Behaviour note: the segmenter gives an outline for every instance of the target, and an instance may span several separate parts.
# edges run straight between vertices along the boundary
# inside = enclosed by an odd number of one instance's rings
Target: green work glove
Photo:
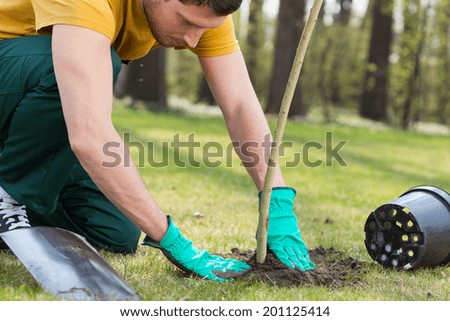
[[[301,270],[314,270],[315,266],[310,259],[306,245],[302,238],[298,225],[297,219],[293,211],[294,207],[294,199],[296,195],[296,191],[292,188],[286,187],[276,187],[272,190],[269,209],[268,231],[267,236],[268,250],[272,252],[281,262],[291,268],[298,268]],[[258,195],[261,202],[262,191]]]
[[[231,280],[231,276],[237,276],[251,268],[246,263],[232,259],[226,259],[222,257],[210,254],[205,250],[200,250],[194,246],[192,242],[184,237],[181,233],[178,228],[173,222],[170,216],[168,216],[169,227],[163,239],[158,243],[154,241],[147,235],[144,239],[143,244],[160,249],[167,259],[181,269],[187,272],[196,274],[207,279],[220,282]]]

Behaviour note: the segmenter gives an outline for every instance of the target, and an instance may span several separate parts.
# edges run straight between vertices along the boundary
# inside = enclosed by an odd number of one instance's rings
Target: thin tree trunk
[[[387,121],[388,90],[389,58],[391,50],[393,15],[393,0],[375,0],[373,11],[373,22],[370,45],[368,62],[361,100],[359,113],[363,117],[379,121]]]
[[[421,23],[419,26],[420,33],[419,34],[420,39],[418,44],[417,49],[414,55],[414,68],[409,80],[408,85],[408,93],[402,109],[403,110],[402,117],[401,125],[403,129],[409,129],[412,121],[412,104],[413,100],[416,95],[421,66],[421,58],[424,47],[426,35],[426,26],[427,22],[428,14],[425,9],[422,14],[424,15]],[[421,8],[420,3],[417,3],[418,7]]]
[[[246,62],[249,74],[256,92],[259,93],[262,91],[261,86],[262,86],[261,67],[263,56],[262,51],[263,53],[265,38],[265,31],[263,9],[264,0],[251,0],[248,24],[246,51]]]
[[[350,21],[352,9],[352,0],[338,0],[338,2],[340,6],[340,10],[338,14],[336,14],[334,20],[338,23],[342,25],[348,25]]]
[[[296,51],[297,45],[302,33],[304,27],[305,5],[305,0],[280,0],[280,8],[278,18],[278,26],[275,47],[275,52],[268,103],[265,112],[277,114],[279,110]],[[297,85],[291,108],[289,114],[290,117],[295,116],[304,116],[307,111],[303,103],[299,85]]]
[[[163,111],[167,109],[167,104],[166,73],[165,69],[166,65],[166,48],[159,48],[150,52],[145,56],[129,63],[129,65],[123,67],[120,81],[117,85],[116,90],[116,96],[121,97],[126,96],[130,97],[133,101],[143,101],[149,110],[158,111]]]
[[[329,48],[332,44],[332,40],[326,32],[324,31],[325,43],[324,50],[321,50],[319,62],[318,83],[319,90],[321,94],[320,95],[323,107],[322,111],[325,123],[328,123],[332,121],[332,111],[330,102],[330,98],[328,94],[327,82],[326,79],[328,75],[326,65],[329,52],[325,48]],[[322,25],[323,28],[326,28],[326,25]]]

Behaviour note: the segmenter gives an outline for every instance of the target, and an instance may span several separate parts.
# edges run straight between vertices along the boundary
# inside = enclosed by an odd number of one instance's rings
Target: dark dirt
[[[253,268],[241,276],[236,276],[235,279],[245,279],[254,280],[271,285],[292,287],[301,286],[323,286],[331,288],[340,288],[346,286],[357,286],[363,284],[362,278],[365,271],[366,263],[351,257],[346,257],[343,253],[332,248],[326,249],[322,247],[309,250],[311,260],[315,263],[316,267],[315,271],[301,271],[297,269],[291,269],[280,263],[273,254],[268,253],[264,264],[257,264],[255,251],[251,250],[243,251],[236,249],[231,249],[231,256],[246,262]]]

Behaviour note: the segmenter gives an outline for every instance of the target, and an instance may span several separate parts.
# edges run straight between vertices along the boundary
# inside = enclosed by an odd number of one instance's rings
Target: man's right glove
[[[173,222],[170,216],[168,216],[169,227],[163,239],[158,243],[154,241],[147,235],[144,239],[142,244],[150,246],[161,250],[164,255],[174,264],[181,269],[187,272],[199,275],[210,280],[221,282],[229,280],[232,276],[241,274],[251,268],[247,263],[232,259],[226,259],[222,257],[210,254],[205,250],[200,250],[194,246],[192,242],[184,237],[181,233],[178,228]],[[231,276],[226,278],[226,275]]]
[[[297,268],[301,270],[315,270],[315,265],[310,259],[308,251],[299,229],[297,219],[294,213],[294,199],[296,195],[296,191],[292,188],[288,187],[274,187],[272,190],[269,209],[268,229],[267,240],[268,250],[272,252],[281,262],[291,268]],[[261,202],[262,191],[258,195]]]

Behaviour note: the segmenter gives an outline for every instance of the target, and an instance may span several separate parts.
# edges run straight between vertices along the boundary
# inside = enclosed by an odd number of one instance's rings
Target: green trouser
[[[41,225],[60,227],[77,233],[83,236],[94,246],[117,252],[130,253],[136,250],[141,231],[119,211],[99,190],[81,166],[70,147],[62,111],[59,93],[53,69],[51,50],[51,36],[29,36],[0,41],[0,186],[16,200],[27,207],[27,211],[30,222],[33,226]],[[115,80],[121,68],[121,62],[116,52],[112,48],[111,52]]]

